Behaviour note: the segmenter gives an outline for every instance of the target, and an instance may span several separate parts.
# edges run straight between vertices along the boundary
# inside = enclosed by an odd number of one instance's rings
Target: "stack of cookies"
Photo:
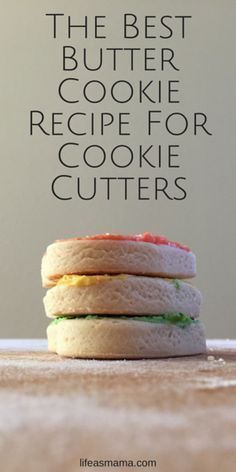
[[[42,281],[44,287],[49,288],[43,300],[47,316],[53,319],[47,330],[49,350],[61,356],[104,359],[153,358],[199,354],[205,351],[206,347],[204,329],[199,319],[201,300],[200,291],[185,280],[194,276],[196,272],[195,256],[187,247],[163,237],[147,233],[127,236],[108,234],[61,240],[55,242],[49,246],[42,260]]]

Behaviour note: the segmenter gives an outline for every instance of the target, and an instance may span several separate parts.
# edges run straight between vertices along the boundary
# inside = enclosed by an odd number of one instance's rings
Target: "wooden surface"
[[[136,470],[130,467],[80,468],[80,458],[101,459],[131,459],[135,461],[141,459],[156,459],[157,468],[139,468],[139,470],[157,470],[161,472],[236,471],[236,341],[208,341],[208,352],[206,356],[160,360],[120,361],[106,361],[62,359],[46,351],[46,342],[38,340],[11,341],[3,340],[0,344],[0,450],[1,472],[77,472],[81,470]]]

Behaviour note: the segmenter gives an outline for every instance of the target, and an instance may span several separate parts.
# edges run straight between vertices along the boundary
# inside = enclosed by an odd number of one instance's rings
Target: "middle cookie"
[[[45,311],[48,317],[53,318],[61,316],[75,316],[80,314],[133,315],[156,315],[174,312],[180,312],[194,318],[199,316],[201,301],[201,295],[200,291],[188,283],[174,279],[166,279],[155,277],[138,276],[123,274],[117,275],[97,275],[90,276],[66,275],[60,278],[56,286],[48,290],[44,300]]]

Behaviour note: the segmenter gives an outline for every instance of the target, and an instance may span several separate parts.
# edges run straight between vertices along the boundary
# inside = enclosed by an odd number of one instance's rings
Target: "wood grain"
[[[195,472],[202,471],[236,471],[236,341],[208,341],[208,355],[172,359],[129,361],[103,361],[62,359],[46,351],[44,341],[4,341],[0,342],[0,447],[1,471],[6,472],[66,472],[75,472],[86,469],[80,467],[80,458],[101,459],[156,459],[157,468],[140,468],[140,470],[177,471]],[[90,467],[86,470],[136,470],[131,468],[100,468]]]

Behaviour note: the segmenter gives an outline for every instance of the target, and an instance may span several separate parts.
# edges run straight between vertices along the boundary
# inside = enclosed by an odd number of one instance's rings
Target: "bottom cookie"
[[[117,317],[92,317],[69,318],[58,319],[50,324],[47,329],[48,345],[49,350],[56,353],[61,356],[77,358],[98,359],[134,359],[157,358],[194,355],[206,352],[206,344],[203,324],[199,321],[193,320],[188,324],[184,325],[171,323],[167,324],[141,320]]]

